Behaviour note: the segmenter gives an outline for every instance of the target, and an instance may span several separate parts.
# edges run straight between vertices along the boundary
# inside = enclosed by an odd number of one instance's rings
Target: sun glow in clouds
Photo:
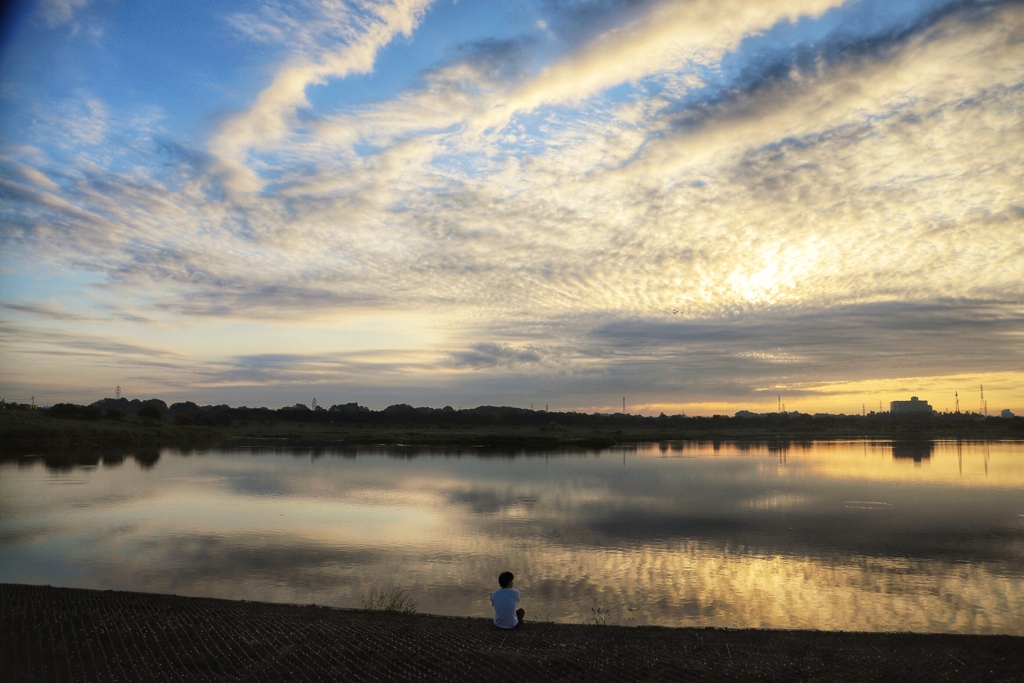
[[[912,384],[942,396],[992,382],[991,406],[1024,414],[1024,217],[1018,195],[1023,182],[1024,9],[1016,2],[812,0],[701,2],[456,3],[445,0],[331,0],[320,3],[218,3],[188,13],[163,0],[135,8],[84,1],[16,5],[0,57],[0,332],[0,394],[43,402],[96,400],[117,384],[170,400],[282,405],[311,399],[371,405],[548,404],[563,409],[601,409],[628,393],[633,406],[682,407],[690,412],[762,409],[781,391],[797,393],[801,411],[851,411],[862,403],[905,399]]]

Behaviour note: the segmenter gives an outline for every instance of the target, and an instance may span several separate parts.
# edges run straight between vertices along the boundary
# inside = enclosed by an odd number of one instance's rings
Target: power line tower
[[[984,414],[985,412],[985,402],[983,384],[980,387],[980,402],[979,413]]]
[[[115,386],[115,399],[120,399],[122,394],[122,390],[120,385]]]
[[[626,412],[626,402],[625,397],[623,397],[622,402],[622,407],[623,405],[622,411],[624,415]]]
[[[955,410],[956,414],[960,414],[960,407],[958,395],[958,391],[956,391],[955,394]]]

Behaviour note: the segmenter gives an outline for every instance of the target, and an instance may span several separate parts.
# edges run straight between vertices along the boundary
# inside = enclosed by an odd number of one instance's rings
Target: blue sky
[[[620,409],[623,395],[631,412],[707,414],[774,410],[781,395],[789,410],[855,412],[918,394],[939,409],[979,409],[982,383],[992,412],[1024,410],[1024,42],[1024,3],[999,1],[651,0],[184,2],[101,0],[17,2],[5,17],[0,75],[0,394],[11,400],[90,402],[121,386],[127,396],[278,407],[297,402],[474,406],[496,404],[593,411]]]

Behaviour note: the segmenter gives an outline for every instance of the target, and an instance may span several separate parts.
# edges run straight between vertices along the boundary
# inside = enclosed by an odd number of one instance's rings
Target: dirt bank
[[[10,683],[50,681],[180,681],[206,680],[319,681],[462,680],[466,681],[785,680],[857,681],[886,680],[1024,681],[1024,637],[635,627],[532,623],[512,633],[496,630],[487,619],[395,614],[306,606],[121,592],[0,584],[0,680]]]

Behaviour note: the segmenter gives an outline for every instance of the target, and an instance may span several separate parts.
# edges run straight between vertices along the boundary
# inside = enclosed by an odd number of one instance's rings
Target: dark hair
[[[509,584],[514,580],[514,576],[511,572],[505,571],[499,575],[498,580],[499,584],[501,588],[507,588]]]

